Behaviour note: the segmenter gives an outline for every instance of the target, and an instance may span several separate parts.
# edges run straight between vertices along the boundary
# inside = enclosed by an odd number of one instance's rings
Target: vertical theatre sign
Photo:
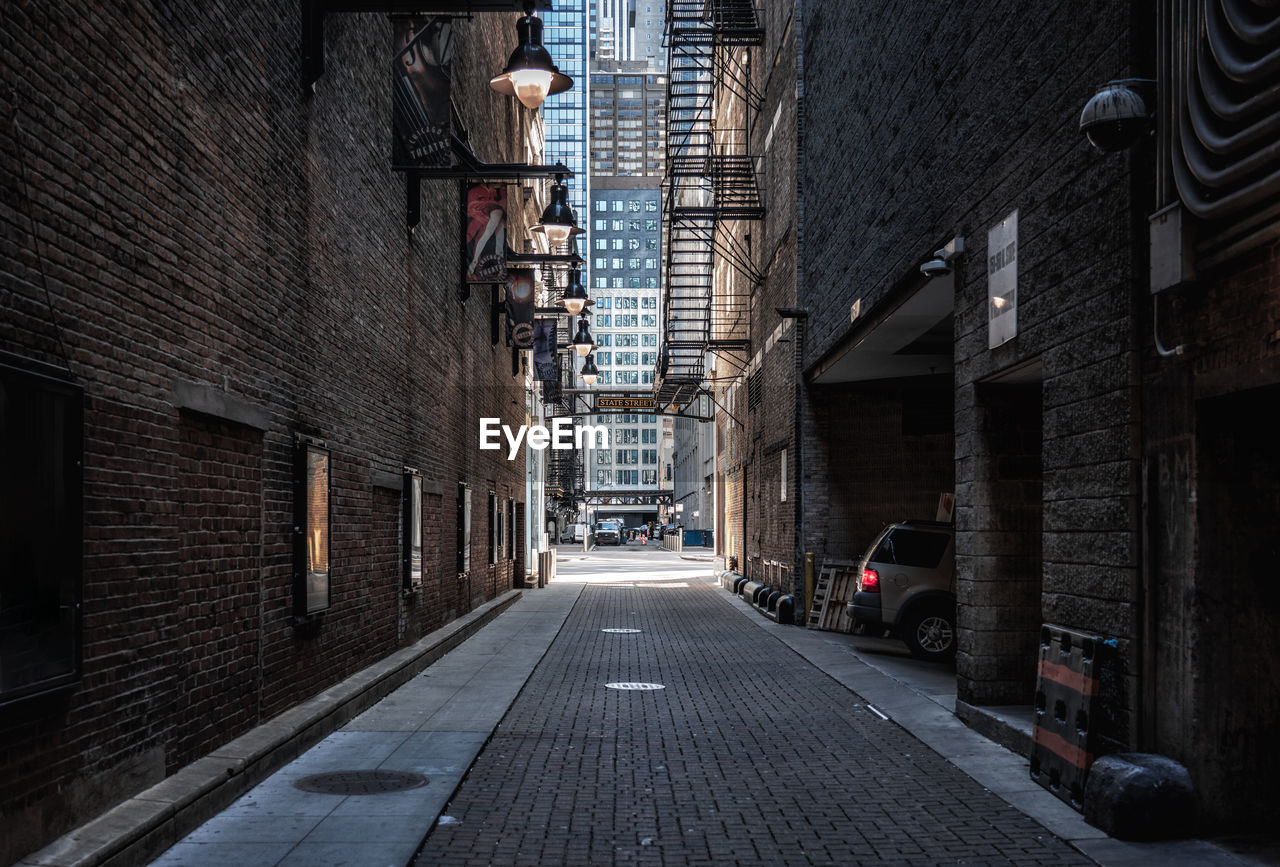
[[[465,228],[466,248],[464,254],[464,278],[467,283],[502,283],[507,281],[505,231],[505,185],[472,184],[467,187],[465,199]]]
[[[989,348],[1000,346],[1017,335],[1017,277],[1018,211],[1016,210],[989,230],[987,254],[989,308]]]
[[[393,22],[394,46],[393,77],[393,164],[423,168],[439,168],[453,165],[450,92],[451,88],[450,62],[451,22],[447,17],[394,17]]]
[[[534,273],[532,269],[524,268],[513,268],[508,270],[508,276],[506,288],[507,339],[508,345],[520,349],[534,349],[534,330],[535,306],[534,301]]]
[[[534,323],[534,380],[544,382],[558,382],[560,373],[557,355],[558,349],[558,321],[553,318],[537,318]]]

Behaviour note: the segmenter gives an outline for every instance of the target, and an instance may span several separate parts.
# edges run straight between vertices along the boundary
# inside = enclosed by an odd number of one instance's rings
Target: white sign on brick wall
[[[1018,212],[1016,208],[1010,215],[989,230],[987,254],[989,309],[989,348],[994,348],[1017,336],[1017,243]]]

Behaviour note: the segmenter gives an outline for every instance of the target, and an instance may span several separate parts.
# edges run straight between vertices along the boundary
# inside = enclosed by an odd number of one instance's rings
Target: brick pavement
[[[702,583],[668,579],[631,586],[587,585],[554,643],[465,779],[416,858],[419,865],[549,864],[912,864],[947,863],[1088,864],[1078,852],[964,774],[900,727],[868,711],[864,702],[741,616]],[[659,682],[667,688],[654,692],[622,692],[603,687],[617,681]],[[758,732],[795,732],[788,743],[761,741]],[[602,633],[606,627],[639,628],[640,635]]]

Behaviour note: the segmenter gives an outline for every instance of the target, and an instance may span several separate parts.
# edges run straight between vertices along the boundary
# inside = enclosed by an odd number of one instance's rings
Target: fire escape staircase
[[[753,284],[759,282],[748,249],[721,228],[729,221],[762,219],[764,212],[752,157],[745,152],[745,143],[737,147],[716,141],[716,91],[727,85],[740,95],[750,92],[749,75],[733,83],[734,50],[763,44],[763,38],[752,0],[668,0],[666,37],[668,56],[666,175],[664,181],[663,232],[666,243],[664,263],[664,333],[654,391],[659,405],[688,404],[704,390],[705,360],[710,350],[748,350],[746,331],[749,295],[718,294],[714,283],[717,260],[727,261]]]

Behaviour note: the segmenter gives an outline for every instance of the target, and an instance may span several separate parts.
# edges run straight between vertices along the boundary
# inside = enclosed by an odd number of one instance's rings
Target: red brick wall
[[[421,225],[406,233],[404,179],[390,171],[390,25],[382,15],[330,14],[325,21],[326,73],[312,89],[302,86],[299,4],[242,3],[229,19],[223,7],[194,2],[116,4],[12,2],[0,36],[0,97],[0,227],[0,351],[62,367],[85,389],[83,677],[69,694],[7,707],[0,716],[0,864],[14,860],[227,739],[299,702],[511,586],[511,565],[487,566],[484,491],[522,499],[524,464],[477,448],[480,415],[517,423],[523,399],[507,347],[490,345],[489,288],[460,294],[461,211],[456,181],[424,181]],[[487,86],[509,51],[514,16],[481,16],[456,23],[453,101],[478,155],[489,161],[522,161],[528,113]],[[323,440],[332,454],[332,607],[310,626],[293,624],[294,437],[300,433]],[[415,466],[437,493],[426,496],[426,576],[420,594],[401,593],[400,493],[373,485],[374,473],[397,474]],[[253,408],[258,421],[214,419],[178,408],[173,381],[189,382]],[[473,571],[462,581],[455,572],[454,492],[461,481],[476,491]]]

